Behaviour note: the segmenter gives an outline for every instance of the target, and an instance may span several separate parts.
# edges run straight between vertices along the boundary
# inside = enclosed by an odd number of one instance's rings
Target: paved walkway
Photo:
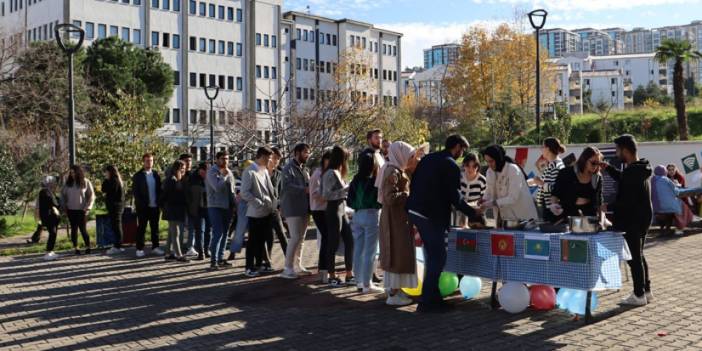
[[[87,349],[134,350],[216,350],[233,348],[249,350],[418,350],[481,349],[485,350],[618,349],[654,350],[702,349],[702,272],[699,268],[702,255],[702,234],[683,237],[651,240],[647,249],[656,300],[646,308],[620,309],[615,303],[629,291],[629,281],[625,290],[601,294],[595,323],[587,326],[560,311],[542,312],[529,311],[516,315],[490,310],[487,283],[478,300],[466,301],[454,296],[455,311],[441,315],[416,314],[414,306],[390,309],[381,298],[357,294],[353,288],[332,290],[317,284],[312,277],[291,282],[272,276],[244,280],[241,258],[237,258],[235,268],[216,272],[207,272],[205,263],[166,263],[160,258],[132,259],[133,248],[125,256],[109,257],[102,254],[67,256],[58,261],[46,263],[37,256],[0,258],[0,350]],[[276,268],[282,266],[280,247],[274,248]],[[312,267],[314,254],[310,249],[304,260]],[[307,240],[309,249],[315,242]]]

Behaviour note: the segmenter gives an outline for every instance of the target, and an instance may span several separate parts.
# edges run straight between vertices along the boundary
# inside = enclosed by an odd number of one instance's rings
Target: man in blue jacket
[[[438,286],[439,277],[444,267],[446,260],[445,236],[450,224],[452,206],[465,214],[471,219],[476,219],[477,215],[476,211],[465,202],[459,191],[461,175],[460,169],[456,161],[469,147],[467,140],[461,135],[452,135],[445,141],[445,150],[427,155],[420,161],[412,177],[409,198],[407,204],[410,222],[416,226],[424,244],[426,270],[421,299],[417,309],[420,312],[442,312],[447,310],[448,306],[444,304]]]

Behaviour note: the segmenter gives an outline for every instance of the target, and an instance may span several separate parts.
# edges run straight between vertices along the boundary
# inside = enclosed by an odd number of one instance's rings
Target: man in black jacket
[[[619,184],[615,202],[613,206],[614,212],[614,220],[613,225],[616,230],[625,232],[625,237],[633,258],[628,262],[631,270],[634,289],[633,293],[620,303],[624,305],[641,306],[645,305],[653,299],[651,292],[648,268],[643,252],[646,236],[653,217],[650,188],[651,167],[648,160],[638,158],[636,141],[632,135],[626,134],[614,140],[617,156],[627,165],[623,172],[604,163],[607,173]]]
[[[468,141],[461,135],[452,135],[446,141],[444,150],[427,155],[419,163],[412,177],[407,205],[410,222],[416,226],[424,243],[426,258],[425,266],[426,270],[421,299],[417,309],[421,312],[441,312],[447,309],[438,288],[438,281],[446,261],[445,235],[450,225],[452,206],[466,215],[472,220],[477,220],[477,212],[465,202],[459,191],[461,174],[460,169],[455,160],[461,156],[469,146]]]
[[[159,201],[161,190],[161,179],[157,171],[153,170],[154,157],[151,153],[147,153],[142,156],[143,164],[143,168],[135,174],[132,179],[134,201],[137,218],[136,257],[144,257],[145,234],[147,222],[151,229],[152,253],[156,255],[163,255],[164,253],[159,247]]]

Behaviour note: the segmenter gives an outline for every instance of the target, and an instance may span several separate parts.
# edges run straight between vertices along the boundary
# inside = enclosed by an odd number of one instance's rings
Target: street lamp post
[[[540,47],[539,32],[544,26],[546,21],[547,13],[544,9],[538,9],[528,13],[530,24],[535,29],[536,47],[536,103],[535,107],[536,121],[536,126],[537,138],[540,139]]]
[[[220,88],[215,85],[210,85],[206,87],[205,86],[204,91],[206,96],[210,103],[210,160],[213,164],[215,161],[215,154],[214,131],[214,120],[213,101],[217,98],[218,94]]]
[[[67,98],[68,112],[69,136],[68,135],[69,151],[69,165],[72,166],[75,164],[75,156],[76,152],[75,141],[75,108],[73,70],[74,53],[77,52],[83,43],[85,33],[83,29],[72,24],[63,23],[56,26],[54,31],[55,37],[59,46],[68,57],[68,100]],[[70,43],[70,35],[78,33],[78,42],[74,45],[65,45]],[[64,43],[62,32],[66,37],[66,43]]]

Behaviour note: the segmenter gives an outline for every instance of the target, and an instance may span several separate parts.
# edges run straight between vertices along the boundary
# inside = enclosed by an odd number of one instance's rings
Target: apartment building
[[[542,30],[539,36],[540,44],[543,49],[547,50],[549,57],[562,57],[567,53],[576,52],[578,49],[579,35],[569,30],[558,28]]]
[[[575,29],[573,32],[577,34],[579,38],[577,41],[577,51],[589,53],[591,55],[597,56],[612,55],[622,51],[622,41],[614,38],[621,33],[614,29],[609,32],[592,28]]]
[[[434,45],[430,48],[423,50],[424,60],[424,69],[430,69],[435,66],[440,65],[450,65],[456,63],[460,55],[460,51],[461,45],[449,43],[449,44]]]

